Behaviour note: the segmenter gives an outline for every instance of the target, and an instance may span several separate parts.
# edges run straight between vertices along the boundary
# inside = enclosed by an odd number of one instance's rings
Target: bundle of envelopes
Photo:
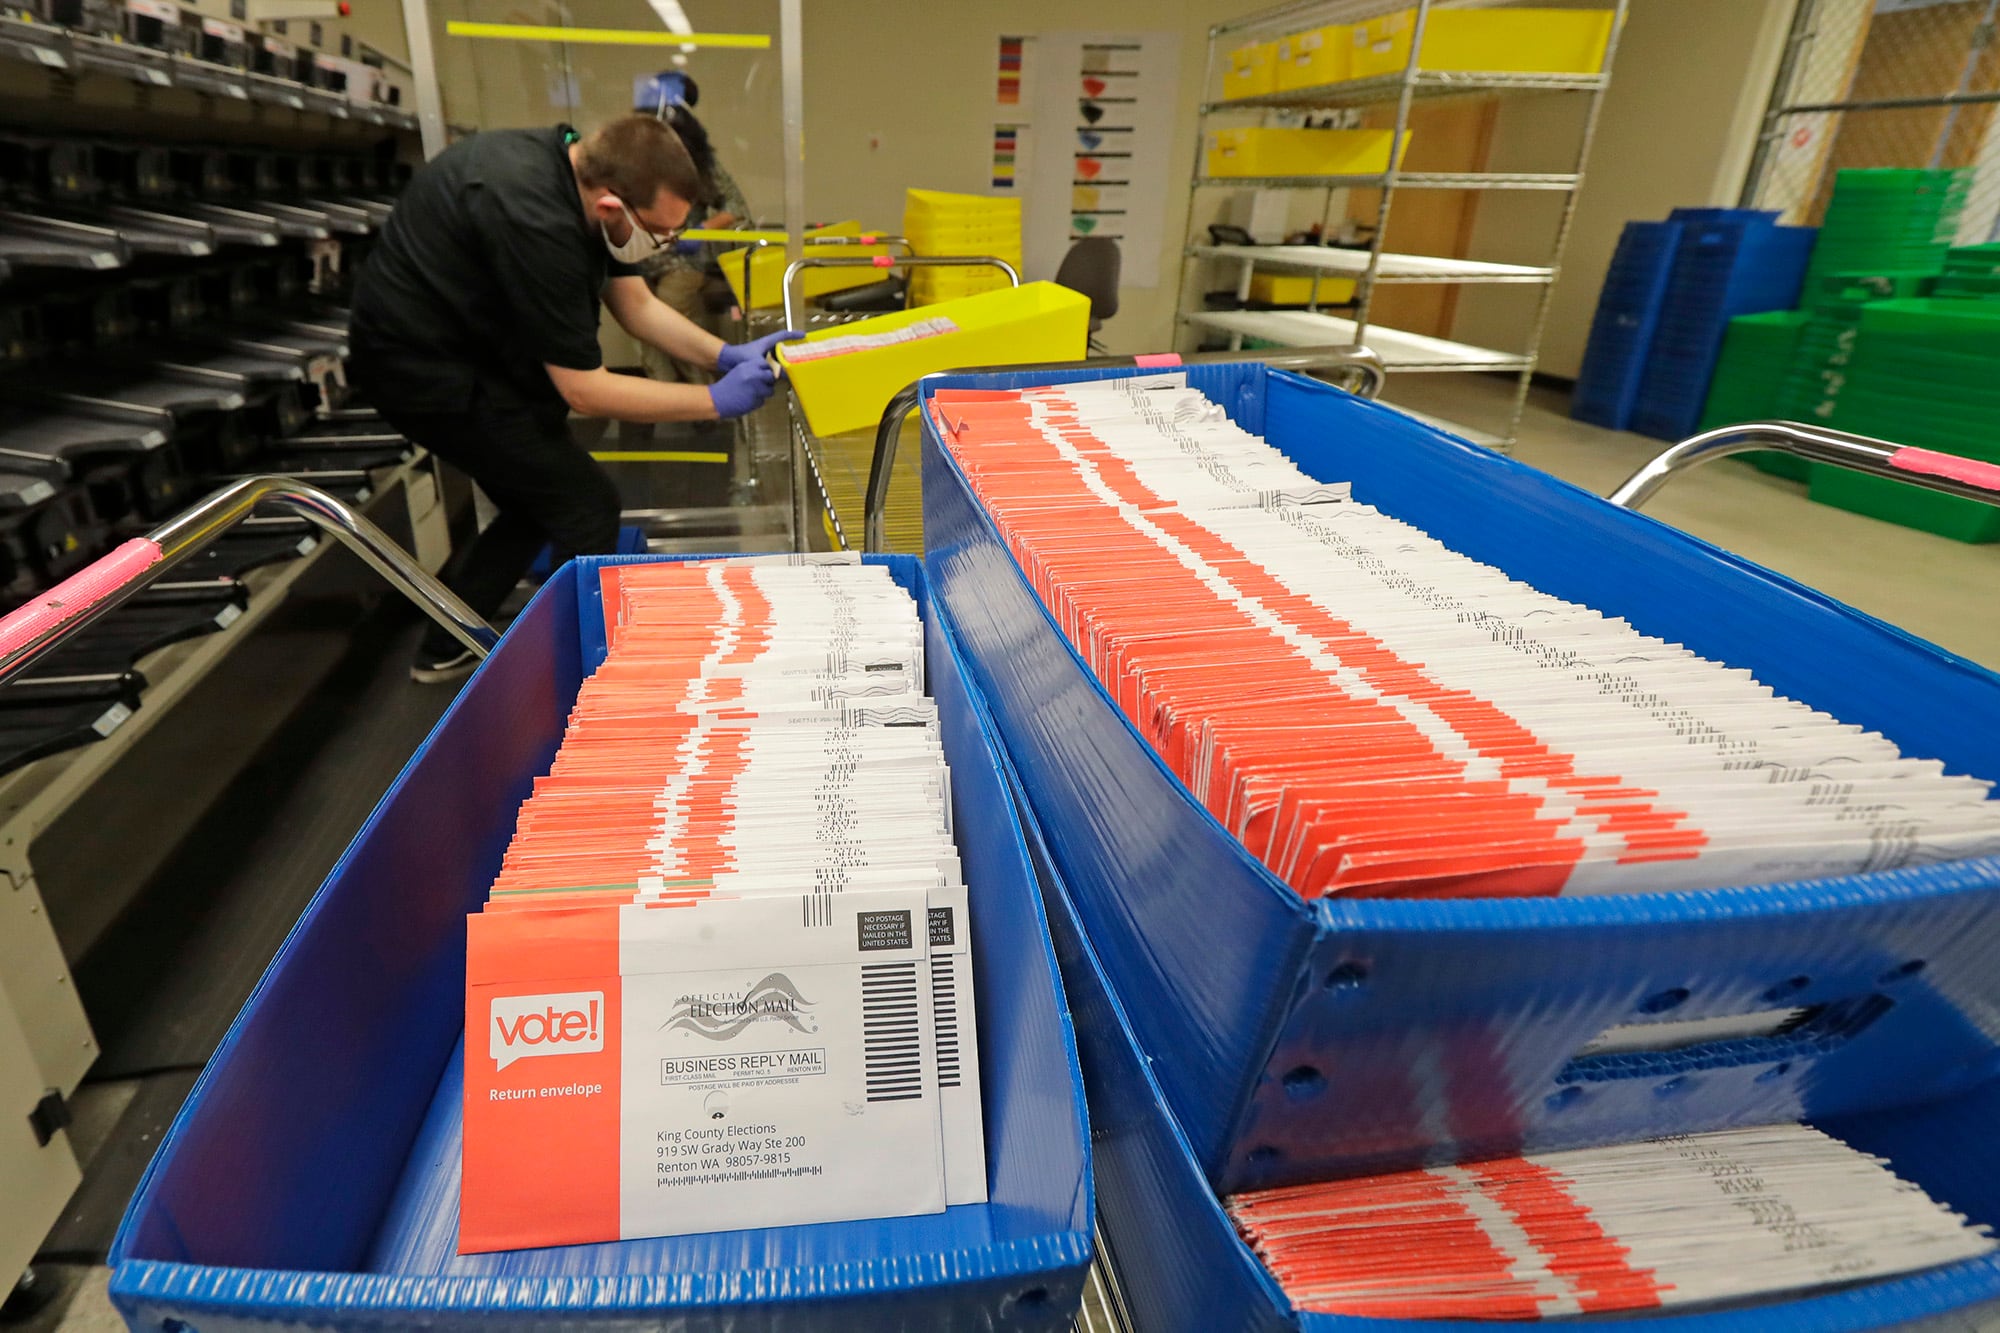
[[[1806,1125],[1777,1125],[1503,1159],[1236,1195],[1227,1205],[1238,1227],[1297,1305],[1321,1313],[1393,1319],[1527,1319],[1717,1304],[1898,1275],[1990,1253],[1992,1237],[1895,1175],[1884,1162]]]
[[[924,695],[923,633],[914,601],[880,566],[752,560],[611,565],[601,571],[609,654],[583,685],[549,773],[536,780],[483,912],[468,918],[465,1134],[460,1243],[462,1252],[925,1213],[986,1198],[966,894],[951,826],[949,781],[934,702]]]
[[[940,390],[931,406],[945,443],[1044,604],[1117,705],[1199,801],[1277,875],[1303,895],[1512,896],[1705,889],[1880,870],[2000,853],[2000,810],[1985,781],[1946,775],[1940,762],[1903,756],[1891,740],[1779,695],[1751,675],[1519,582],[1304,472],[1174,375],[1007,390]]]

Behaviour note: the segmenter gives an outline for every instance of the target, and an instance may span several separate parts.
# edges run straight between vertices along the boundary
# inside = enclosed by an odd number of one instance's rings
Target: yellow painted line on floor
[[[612,29],[490,23],[453,20],[446,24],[448,35],[460,37],[587,44],[641,46],[704,46],[717,48],[768,49],[773,42],[769,34],[729,33],[677,33],[669,31]]]
[[[600,462],[679,462],[717,464],[725,464],[731,461],[731,455],[727,453],[692,451],[591,451],[592,458]]]

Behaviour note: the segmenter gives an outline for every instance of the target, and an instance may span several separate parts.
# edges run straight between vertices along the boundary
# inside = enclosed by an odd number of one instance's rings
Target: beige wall
[[[1794,0],[1633,0],[1596,135],[1543,341],[1540,366],[1548,374],[1572,378],[1578,370],[1602,279],[1624,222],[1664,218],[1671,207],[1736,204],[1794,8]],[[1506,260],[1530,232],[1529,217],[1549,204],[1497,199],[1483,215],[1475,255]],[[1506,306],[1491,292],[1463,301],[1455,333],[1462,339],[1504,346],[1527,303]],[[1515,131],[1535,132],[1560,114],[1545,98],[1519,99],[1506,110]]]
[[[1170,347],[1189,201],[1183,177],[1193,158],[1207,28],[1214,22],[1270,6],[1252,0],[872,0],[861,22],[854,6],[806,5],[806,151],[808,216],[895,227],[908,185],[977,192],[986,188],[996,39],[1004,32],[1174,30],[1182,37],[1182,73],[1160,265],[1152,288],[1127,287],[1104,339],[1115,352]],[[1605,267],[1624,221],[1660,217],[1676,205],[1734,204],[1795,0],[1633,0],[1543,343],[1544,370],[1574,376]],[[521,44],[445,38],[439,31],[439,60],[448,120],[471,126],[533,125],[566,118],[588,125],[626,109],[633,75],[665,67],[668,50]],[[700,115],[757,213],[774,221],[782,212],[777,54],[698,50],[686,66],[702,85]],[[1574,142],[1581,97],[1519,96],[1502,99],[1492,164],[1559,171],[1549,154]],[[1550,196],[1495,191],[1482,200],[1471,253],[1482,258],[1545,263],[1560,201]],[[1453,331],[1470,342],[1519,347],[1533,316],[1534,290],[1467,289]],[[684,0],[692,21],[703,30],[775,32],[777,0]],[[433,0],[433,16],[553,23],[550,1]],[[658,23],[642,0],[569,0],[570,22],[584,26],[652,28]],[[1208,192],[1203,209],[1220,210],[1223,192]],[[1421,207],[1421,192],[1408,192],[1398,207]]]
[[[1187,204],[1184,173],[1193,160],[1195,117],[1209,23],[1266,6],[1254,0],[1017,0],[874,0],[863,9],[827,4],[806,5],[806,145],[808,214],[815,220],[859,219],[870,226],[899,227],[904,189],[911,186],[978,192],[987,188],[997,37],[1042,31],[1178,31],[1182,39],[1182,81],[1164,228],[1167,241],[1152,290],[1128,286],[1104,338],[1115,351],[1169,347]],[[688,67],[703,87],[699,113],[757,213],[776,220],[782,213],[777,55],[703,50],[691,54]],[[450,120],[485,126],[539,124],[571,114],[545,95],[554,48],[440,38],[440,76]],[[624,109],[633,74],[664,67],[667,52],[575,47],[569,53],[584,103],[576,118],[586,124]],[[683,0],[692,21],[703,30],[775,32],[777,0]],[[572,21],[578,25],[656,27],[642,0],[571,0]],[[475,3],[483,19],[496,19],[496,6],[483,0],[433,0],[437,18],[463,17]],[[513,21],[533,21],[534,0],[516,0]]]

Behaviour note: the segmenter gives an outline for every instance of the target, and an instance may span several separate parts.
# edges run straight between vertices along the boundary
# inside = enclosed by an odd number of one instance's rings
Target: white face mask
[[[622,244],[614,242],[604,224],[600,222],[600,228],[607,250],[616,259],[627,264],[637,264],[656,254],[660,247],[654,236],[647,231],[621,200],[617,200],[614,195],[614,200],[625,215],[630,227],[628,239]]]

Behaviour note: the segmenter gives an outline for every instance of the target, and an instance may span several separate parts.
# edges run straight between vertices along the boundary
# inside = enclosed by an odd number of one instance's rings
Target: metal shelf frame
[[[1402,254],[1384,251],[1379,257],[1375,282],[1379,283],[1416,284],[1544,284],[1553,280],[1553,268]],[[1340,276],[1354,276],[1367,269],[1368,251],[1324,246],[1194,245],[1187,251],[1193,257],[1235,261],[1251,270],[1262,269],[1285,272],[1319,272]]]
[[[1590,74],[1431,71],[1418,68],[1428,20],[1436,10],[1459,7],[1459,0],[1415,0],[1409,58],[1400,72],[1247,97],[1211,99],[1228,50],[1250,40],[1269,39],[1331,23],[1350,23],[1412,7],[1408,0],[1297,0],[1209,28],[1200,117],[1190,195],[1218,187],[1323,191],[1322,232],[1332,229],[1344,189],[1372,189],[1381,192],[1368,249],[1327,252],[1341,257],[1320,264],[1300,257],[1310,247],[1239,247],[1201,244],[1205,214],[1191,205],[1176,325],[1226,332],[1233,350],[1249,336],[1283,343],[1355,341],[1380,351],[1386,366],[1404,372],[1512,372],[1518,378],[1503,430],[1466,433],[1503,452],[1510,448],[1524,409],[1590,150],[1626,16],[1627,0],[1602,0],[1615,16],[1601,72]],[[1394,105],[1392,163],[1409,134],[1411,105],[1418,99],[1513,92],[1578,93],[1589,98],[1571,172],[1427,172],[1393,169],[1378,173],[1304,176],[1216,177],[1205,173],[1206,120],[1211,116],[1284,109],[1323,109]],[[1430,189],[1536,191],[1562,194],[1563,204],[1545,265],[1505,265],[1396,254],[1384,248],[1401,191]],[[1522,351],[1498,351],[1396,330],[1370,320],[1377,286],[1417,282],[1506,284],[1540,287]],[[1245,300],[1257,269],[1313,273],[1312,298],[1304,311],[1209,311],[1198,308],[1202,288],[1189,266],[1231,262],[1238,266],[1237,297]],[[1326,279],[1354,282],[1352,320],[1320,313],[1320,286]]]
[[[1328,109],[1379,104],[1393,99],[1400,93],[1404,75],[1386,74],[1239,98],[1222,99],[1202,104],[1201,113],[1272,108]],[[1534,73],[1418,71],[1413,79],[1413,96],[1419,99],[1515,90],[1596,92],[1606,85],[1606,76]]]
[[[1541,190],[1574,191],[1582,177],[1576,173],[1467,172],[1455,173],[1397,171],[1389,173],[1257,177],[1245,176],[1196,176],[1196,187],[1275,188],[1427,188],[1461,190]]]

